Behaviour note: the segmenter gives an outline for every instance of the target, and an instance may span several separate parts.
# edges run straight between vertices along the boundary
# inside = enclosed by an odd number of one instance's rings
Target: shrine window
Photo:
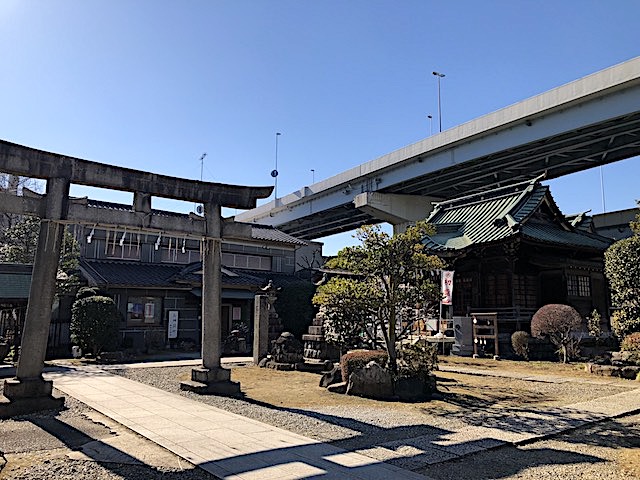
[[[571,274],[567,276],[567,292],[569,296],[580,297],[591,297],[591,292],[590,277],[585,275],[577,275]]]
[[[457,315],[465,315],[468,310],[473,306],[473,277],[462,274],[454,277],[454,288],[453,292],[454,296],[453,300],[454,314]]]
[[[496,274],[490,274],[485,277],[485,292],[484,307],[496,307],[498,308],[510,306],[510,286],[509,277],[507,274],[500,273]]]

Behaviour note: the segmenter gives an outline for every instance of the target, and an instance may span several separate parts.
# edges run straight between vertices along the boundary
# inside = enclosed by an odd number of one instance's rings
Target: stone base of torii
[[[56,276],[64,228],[69,224],[81,224],[107,228],[130,228],[152,233],[198,238],[204,242],[203,265],[202,328],[202,365],[193,369],[191,382],[184,382],[182,387],[205,393],[234,394],[239,392],[239,384],[230,381],[230,371],[221,367],[221,243],[223,238],[251,238],[250,226],[221,219],[221,207],[247,209],[254,208],[258,198],[268,198],[274,187],[256,187],[238,186],[182,179],[103,164],[42,151],[0,140],[0,172],[47,180],[46,194],[40,198],[14,195],[0,192],[0,212],[38,216],[41,220],[39,239],[33,267],[32,281],[15,378],[5,380],[3,395],[0,399],[0,419],[40,410],[57,408],[63,405],[64,399],[52,395],[53,383],[42,378],[54,295]],[[88,206],[86,199],[69,199],[69,188],[72,183],[131,192],[135,195],[131,212],[99,210]],[[162,217],[151,210],[151,196],[157,196],[203,204],[205,217],[193,215],[183,219]]]

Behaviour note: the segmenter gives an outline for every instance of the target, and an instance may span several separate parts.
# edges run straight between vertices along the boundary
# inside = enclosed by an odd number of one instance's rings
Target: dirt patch
[[[507,378],[470,375],[448,372],[437,372],[438,387],[442,395],[441,399],[415,403],[387,402],[331,393],[318,386],[320,378],[317,374],[302,372],[283,372],[255,367],[245,367],[232,369],[232,379],[241,383],[246,399],[260,403],[280,407],[299,408],[323,406],[367,406],[381,408],[424,410],[432,414],[440,415],[455,413],[463,414],[467,409],[506,408],[525,408],[549,406],[561,406],[622,392],[634,387],[635,383],[616,385],[595,385],[576,383],[554,383],[536,382]]]
[[[621,478],[631,478],[640,479],[640,447],[636,447],[634,448],[627,448],[620,452],[617,462],[621,471]]]

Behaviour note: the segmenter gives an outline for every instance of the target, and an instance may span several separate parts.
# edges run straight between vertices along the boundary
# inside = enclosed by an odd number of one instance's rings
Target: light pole
[[[311,169],[312,177],[312,184],[316,183],[315,182],[315,170],[313,169]]]
[[[271,175],[274,179],[274,201],[277,201],[278,196],[277,195],[277,178],[279,173],[278,170],[278,139],[281,134],[280,132],[276,132],[275,135],[275,167],[273,171],[272,169]]]
[[[429,125],[430,135],[432,135],[432,124],[433,116],[431,115],[427,115],[427,117],[429,120]]]
[[[438,107],[439,127],[439,131],[442,132],[441,105],[441,78],[445,77],[445,74],[440,73],[433,70],[432,74],[437,77],[438,83]]]
[[[204,160],[207,155],[207,153],[206,152],[201,155],[201,156],[199,160],[201,165],[200,166],[200,180],[202,183],[203,179],[203,176]],[[203,213],[199,211],[203,208],[201,205],[195,204],[194,205],[194,212],[199,213]],[[90,242],[91,241],[87,242],[90,243]]]

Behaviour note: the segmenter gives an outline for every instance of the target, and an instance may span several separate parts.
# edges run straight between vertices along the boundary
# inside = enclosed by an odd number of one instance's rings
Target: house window
[[[567,292],[569,296],[582,297],[591,297],[590,277],[583,275],[573,275],[571,274],[567,276]]]
[[[263,256],[241,254],[229,253],[222,253],[222,262],[223,266],[245,269],[271,271],[271,257]]]
[[[118,244],[108,244],[106,248],[106,254],[107,258],[115,259],[140,260],[140,249],[139,245],[133,244],[133,245],[125,243],[122,247]]]
[[[187,264],[195,262],[201,261],[201,255],[199,250],[195,250],[185,249],[183,254],[181,247],[172,248],[162,247],[162,256],[161,261],[167,263],[172,263]]]
[[[127,324],[132,325],[151,324],[160,324],[162,319],[162,301],[160,297],[129,297],[127,305]]]

